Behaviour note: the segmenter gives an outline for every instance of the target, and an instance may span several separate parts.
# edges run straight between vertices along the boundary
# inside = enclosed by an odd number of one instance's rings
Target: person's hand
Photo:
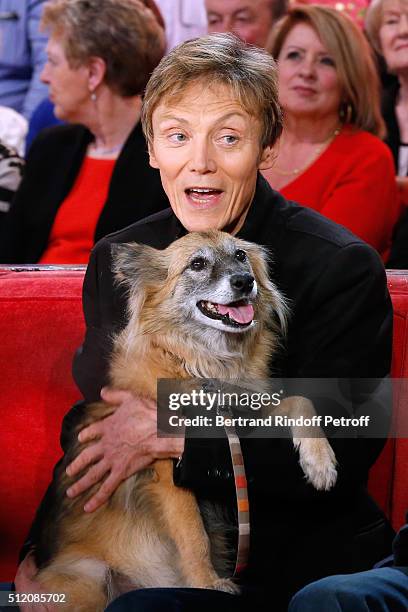
[[[396,176],[396,180],[399,191],[400,197],[403,204],[407,206],[408,204],[408,177],[402,177]]]
[[[184,438],[157,438],[157,407],[155,401],[135,397],[131,392],[114,390],[103,388],[100,395],[104,401],[117,407],[113,414],[84,428],[79,434],[78,438],[81,443],[93,441],[67,468],[67,474],[72,478],[87,467],[86,473],[66,491],[69,497],[75,497],[101,481],[100,487],[83,508],[87,512],[92,512],[105,503],[123,480],[148,466],[157,459],[163,459],[180,456],[184,448]]]
[[[33,593],[40,594],[45,592],[40,586],[38,582],[35,578],[38,570],[33,557],[32,553],[29,553],[20,564],[14,581],[16,589],[16,593],[22,594],[25,593]],[[58,605],[51,603],[22,603],[18,605],[21,612],[57,612],[58,608]]]

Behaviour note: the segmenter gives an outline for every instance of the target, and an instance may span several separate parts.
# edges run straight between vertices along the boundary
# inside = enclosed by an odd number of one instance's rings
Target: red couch
[[[18,549],[22,543],[35,511],[50,480],[52,467],[61,453],[59,446],[59,431],[62,418],[69,408],[80,396],[71,377],[71,365],[73,353],[82,341],[84,328],[81,306],[81,293],[84,271],[26,271],[14,272],[0,269],[0,330],[1,394],[5,418],[0,434],[0,582],[14,578]]]
[[[381,455],[371,470],[369,485],[370,492],[388,515],[395,529],[399,528],[405,521],[405,514],[408,509],[408,439],[389,439]],[[392,370],[392,377],[399,379],[408,378],[408,271],[388,271],[388,286],[392,298],[394,313],[393,355]],[[406,412],[408,408],[408,389],[405,381],[403,385],[395,385],[396,392],[394,396],[394,420],[398,431],[398,425],[404,423],[400,430],[406,432]]]
[[[81,290],[84,271],[70,269],[30,271],[12,271],[0,268],[0,328],[1,396],[6,419],[0,431],[0,582],[13,579],[19,548],[23,541],[33,516],[50,479],[52,467],[60,455],[59,440],[60,423],[64,414],[79,396],[71,377],[71,361],[75,348],[81,343],[84,329],[81,306]],[[408,506],[408,440],[389,440],[370,477],[370,490],[390,517],[396,529],[403,523],[404,511]],[[389,273],[389,285],[394,303],[395,315],[393,374],[401,377],[408,374],[408,273]],[[396,411],[404,409],[404,398],[397,397]]]

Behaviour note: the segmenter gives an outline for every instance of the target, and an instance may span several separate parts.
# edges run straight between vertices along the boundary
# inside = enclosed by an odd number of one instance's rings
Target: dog
[[[114,339],[110,367],[110,384],[114,388],[127,390],[138,396],[157,399],[157,380],[202,378],[232,381],[268,379],[270,359],[276,352],[286,326],[288,311],[284,298],[268,277],[268,254],[259,246],[217,231],[188,234],[161,251],[142,244],[113,245],[114,277],[127,291],[128,324]],[[77,442],[78,431],[89,424],[112,414],[114,408],[102,401],[87,406],[73,431],[70,448],[55,471],[47,508],[39,513],[37,531],[40,535],[34,551],[39,568],[37,580],[46,592],[65,592],[67,599],[67,608],[76,612],[101,612],[113,597],[126,590],[148,587],[204,587],[235,593],[239,589],[230,578],[219,576],[212,562],[215,544],[208,536],[194,496],[189,490],[173,485],[173,460],[160,460],[124,481],[104,506],[92,513],[83,513],[84,498],[93,494],[95,488],[73,499],[66,497],[66,491],[73,481],[65,472],[66,467],[86,445]],[[328,489],[334,484],[336,473],[334,453],[324,436],[304,440],[294,432],[294,444],[299,450],[301,464],[308,478],[317,488]],[[301,398],[293,398],[279,407],[280,414],[311,416],[315,412],[310,402]]]

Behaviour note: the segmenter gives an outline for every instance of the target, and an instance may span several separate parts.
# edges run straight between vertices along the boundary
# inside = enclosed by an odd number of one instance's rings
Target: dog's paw
[[[334,452],[326,438],[299,438],[293,440],[294,445],[299,451],[299,462],[303,470],[308,481],[318,490],[330,490],[335,484],[337,479],[336,460]]]
[[[226,578],[219,578],[208,587],[209,588],[225,592],[232,594],[240,594],[240,587],[231,580]]]

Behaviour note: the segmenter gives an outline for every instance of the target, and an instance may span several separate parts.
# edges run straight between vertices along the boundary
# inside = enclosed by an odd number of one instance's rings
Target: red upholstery
[[[71,364],[74,351],[81,343],[84,329],[81,305],[81,292],[84,271],[47,271],[13,272],[0,270],[0,334],[1,390],[3,421],[0,433],[0,580],[13,579],[19,547],[23,542],[34,513],[50,480],[52,467],[60,455],[59,432],[62,416],[80,396],[71,377]]]
[[[8,271],[0,268],[0,336],[1,390],[3,425],[0,432],[0,582],[13,579],[19,549],[27,532],[34,513],[50,479],[52,468],[59,455],[59,433],[62,417],[79,396],[71,377],[71,361],[75,348],[81,343],[84,329],[81,306],[81,289],[84,271]],[[373,470],[370,479],[370,490],[398,528],[402,523],[404,510],[408,507],[408,440],[390,440]],[[389,273],[389,284],[394,304],[395,314],[393,376],[408,376],[408,360],[405,356],[408,343],[408,273]],[[396,398],[396,410],[403,410],[403,398]]]
[[[369,485],[370,492],[391,519],[394,528],[398,529],[405,522],[405,514],[408,509],[408,439],[390,439],[376,463],[371,470]],[[392,297],[394,312],[394,327],[392,377],[397,378],[408,378],[408,271],[388,271],[388,286]],[[408,400],[407,385],[396,386],[397,392],[394,396],[394,418],[398,428],[398,423],[402,418],[403,413],[407,410]]]

